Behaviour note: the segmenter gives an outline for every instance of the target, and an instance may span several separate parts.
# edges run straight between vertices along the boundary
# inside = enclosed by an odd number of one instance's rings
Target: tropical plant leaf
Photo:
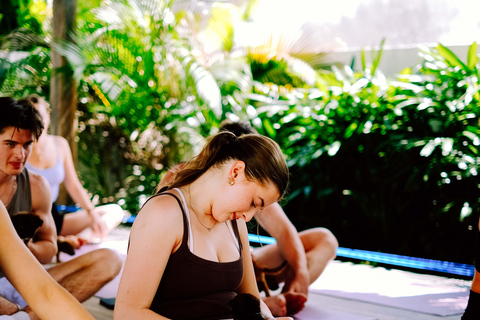
[[[464,70],[468,69],[466,65],[449,49],[441,44],[437,45],[437,49],[439,52],[441,56],[443,56],[450,66],[455,67],[460,67]]]
[[[479,58],[477,52],[477,43],[475,42],[469,47],[467,64],[470,69],[474,69],[476,66],[479,60]]]

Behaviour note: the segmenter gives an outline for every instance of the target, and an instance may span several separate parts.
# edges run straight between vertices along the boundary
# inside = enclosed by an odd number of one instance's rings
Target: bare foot
[[[262,300],[267,306],[275,317],[283,317],[287,315],[287,302],[285,297],[284,294],[274,296],[261,298],[263,299]]]
[[[301,293],[291,292],[286,292],[282,294],[285,296],[286,302],[287,314],[289,315],[293,315],[297,313],[303,309],[308,298],[305,294]]]

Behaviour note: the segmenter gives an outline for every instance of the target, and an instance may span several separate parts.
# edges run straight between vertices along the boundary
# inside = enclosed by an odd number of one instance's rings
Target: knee
[[[119,205],[115,204],[106,204],[108,205],[103,205],[101,208],[105,210],[108,216],[110,216],[110,219],[121,222],[123,219],[124,215],[125,215],[123,210]]]
[[[335,258],[336,254],[336,251],[339,246],[337,238],[333,234],[330,230],[322,227],[315,228],[299,233],[306,250],[313,250],[317,248],[322,248],[322,251],[328,251],[331,256],[331,259]]]
[[[121,259],[118,254],[114,251],[110,249],[99,249],[91,252],[93,253],[92,259],[99,269],[99,275],[106,281],[110,281],[114,279],[119,273],[122,267],[123,263]]]

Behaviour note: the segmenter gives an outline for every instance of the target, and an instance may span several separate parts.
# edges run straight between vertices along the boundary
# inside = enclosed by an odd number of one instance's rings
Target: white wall
[[[380,63],[379,69],[387,76],[392,76],[398,73],[403,69],[407,67],[414,67],[423,60],[419,55],[419,48],[416,46],[404,46],[402,47],[398,47],[384,48]],[[335,51],[328,54],[325,58],[325,63],[340,63],[350,65],[354,56],[355,60],[354,70],[361,70],[361,50],[358,48],[355,49],[344,49]],[[451,51],[458,56],[461,61],[466,62],[468,53],[469,45],[447,46]],[[371,61],[371,50],[378,50],[378,48],[365,48],[367,63],[368,65]]]

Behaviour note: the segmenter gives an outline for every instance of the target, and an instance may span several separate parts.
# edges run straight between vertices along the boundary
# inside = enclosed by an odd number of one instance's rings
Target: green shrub
[[[477,224],[477,214],[479,210],[477,173],[480,162],[478,151],[479,140],[478,117],[480,105],[476,47],[475,43],[471,49],[468,63],[464,64],[443,46],[423,51],[425,60],[416,72],[407,72],[396,80],[387,80],[380,74],[375,74],[373,66],[360,73],[355,73],[347,67],[318,73],[317,88],[297,89],[274,85],[268,86],[258,84],[256,93],[250,101],[256,108],[265,132],[275,138],[281,145],[286,155],[293,176],[289,200],[285,207],[288,215],[299,229],[326,225],[339,237],[340,245],[344,246],[471,263],[470,251],[472,247],[473,232],[468,231]]]

